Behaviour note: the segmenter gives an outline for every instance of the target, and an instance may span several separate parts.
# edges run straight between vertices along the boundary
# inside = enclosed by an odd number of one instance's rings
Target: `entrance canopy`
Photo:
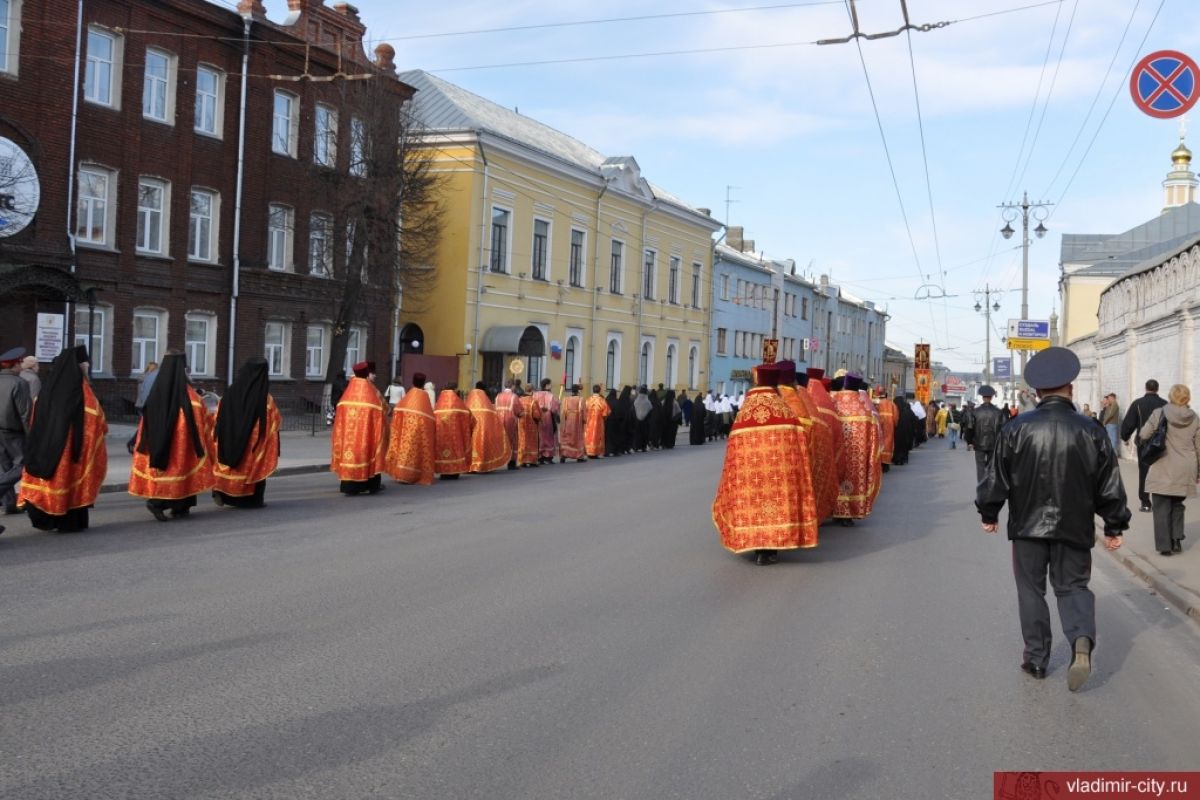
[[[545,355],[545,340],[540,330],[534,326],[494,326],[485,332],[480,347],[480,352],[489,353],[514,354],[539,357]]]

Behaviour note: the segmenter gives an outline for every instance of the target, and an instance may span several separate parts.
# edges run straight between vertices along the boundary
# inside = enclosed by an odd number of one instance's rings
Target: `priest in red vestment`
[[[248,508],[261,508],[264,504],[266,479],[277,469],[280,451],[281,414],[269,392],[268,362],[263,358],[255,356],[244,364],[221,400],[217,410],[215,425],[214,499],[217,504]]]
[[[26,509],[34,528],[76,533],[89,527],[89,509],[94,503],[106,474],[107,456],[105,437],[108,429],[104,412],[92,390],[87,375],[90,360],[86,347],[81,345],[63,351],[53,360],[35,403],[17,505]]]
[[[552,384],[551,379],[542,379],[539,391],[533,393],[533,399],[540,410],[538,457],[538,464],[552,464],[557,451],[557,439],[560,409],[559,401],[550,390]]]
[[[434,409],[436,423],[434,468],[441,479],[457,479],[460,474],[470,471],[472,450],[471,444],[474,421],[471,413],[457,392],[457,384],[451,381],[440,393]]]
[[[592,386],[592,393],[586,401],[584,413],[585,427],[584,435],[586,455],[593,460],[606,454],[606,421],[612,411],[608,403],[601,394],[601,387],[598,383]]]
[[[809,439],[812,480],[818,520],[823,521],[832,515],[838,495],[837,463],[833,449],[833,440],[829,421],[812,399],[808,389],[809,379],[808,374],[798,374],[792,361],[778,362],[781,374],[780,393],[798,415]]]
[[[504,389],[496,396],[494,404],[497,413],[503,425],[510,448],[510,456],[507,467],[512,470],[518,469],[519,427],[520,420],[525,414],[524,407],[514,389],[514,382],[510,380],[505,383]]]
[[[510,461],[512,450],[503,423],[486,391],[486,385],[479,381],[466,398],[466,405],[473,418],[470,471],[476,473],[491,472],[502,468]]]
[[[435,454],[436,420],[428,392],[424,391],[426,376],[421,373],[415,373],[412,387],[394,408],[390,428],[389,447],[385,463],[385,471],[399,483],[429,485],[433,483],[435,472]]]
[[[542,418],[541,409],[532,395],[522,393],[517,396],[522,412],[518,420],[518,434],[517,461],[522,466],[537,467],[540,462],[538,457],[540,438],[540,425]]]
[[[349,381],[338,402],[331,437],[331,468],[340,478],[340,491],[351,496],[364,492],[374,494],[383,490],[381,475],[384,469],[388,438],[387,415],[385,402],[373,382],[375,371],[374,362],[364,361],[353,365],[353,376]]]
[[[818,524],[810,468],[803,455],[809,448],[807,436],[799,420],[776,390],[781,372],[775,364],[764,364],[754,369],[755,387],[747,393],[729,435],[724,465],[712,509],[714,523],[726,548],[735,553],[756,551],[758,565],[775,563],[778,550],[816,547],[818,542]]]
[[[835,378],[831,397],[840,419],[842,430],[842,445],[845,467],[833,516],[839,525],[852,526],[855,520],[868,517],[877,490],[876,481],[878,458],[878,428],[873,412],[865,407],[859,389],[862,384],[858,377],[849,374]]]
[[[584,402],[580,394],[581,388],[577,383],[571,386],[570,395],[563,399],[561,403],[559,433],[560,463],[564,463],[568,459],[586,461],[586,453],[584,443]]]

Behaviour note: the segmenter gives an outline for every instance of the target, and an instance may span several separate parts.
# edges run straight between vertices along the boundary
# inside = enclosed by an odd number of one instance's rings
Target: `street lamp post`
[[[974,308],[977,313],[983,313],[985,317],[985,362],[983,372],[985,383],[990,381],[992,365],[990,351],[991,323],[990,319],[992,311],[999,311],[1000,307],[999,301],[991,301],[991,295],[999,293],[1000,289],[991,289],[989,285],[985,285],[985,289],[975,294],[982,295],[982,302],[976,301]]]
[[[1000,205],[1006,225],[999,231],[1006,239],[1010,239],[1015,232],[1011,224],[1019,215],[1022,220],[1022,292],[1021,319],[1028,319],[1028,281],[1029,259],[1029,224],[1031,211],[1037,223],[1034,232],[1039,239],[1044,237],[1048,230],[1043,224],[1048,215],[1048,209],[1052,204],[1048,202],[1031,203],[1028,199],[1027,193],[1023,193],[1023,200],[1019,203],[1004,203]],[[1021,374],[1023,378],[1027,357],[1027,351],[1021,349],[1020,354]]]

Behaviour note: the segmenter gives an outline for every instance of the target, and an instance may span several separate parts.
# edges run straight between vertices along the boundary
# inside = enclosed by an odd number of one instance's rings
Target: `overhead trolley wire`
[[[1073,28],[1073,24],[1080,0],[1075,0],[1058,55],[1055,67],[1048,90],[1042,104],[1042,110],[1020,174],[1016,183],[1017,187],[1022,184],[1035,150],[1054,89],[1056,85],[1058,76],[1061,69],[1063,57]]]

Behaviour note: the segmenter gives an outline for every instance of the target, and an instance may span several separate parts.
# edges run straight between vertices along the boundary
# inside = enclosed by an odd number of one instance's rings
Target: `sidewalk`
[[[307,431],[286,431],[281,434],[281,453],[276,476],[282,476],[327,471],[330,463],[330,442],[329,427],[317,431],[315,436]],[[106,439],[108,454],[108,468],[106,477],[100,493],[127,491],[132,457],[128,454],[126,443],[135,430],[135,426],[126,424],[112,424]]]
[[[1110,555],[1148,583],[1152,589],[1169,602],[1193,618],[1200,619],[1200,515],[1200,496],[1185,504],[1188,506],[1182,552],[1168,557],[1160,556],[1154,546],[1152,513],[1138,511],[1138,470],[1136,460],[1122,458],[1121,471],[1132,515],[1132,519],[1121,548]],[[1102,536],[1102,526],[1097,530]],[[1098,543],[1097,551],[1103,550]]]

